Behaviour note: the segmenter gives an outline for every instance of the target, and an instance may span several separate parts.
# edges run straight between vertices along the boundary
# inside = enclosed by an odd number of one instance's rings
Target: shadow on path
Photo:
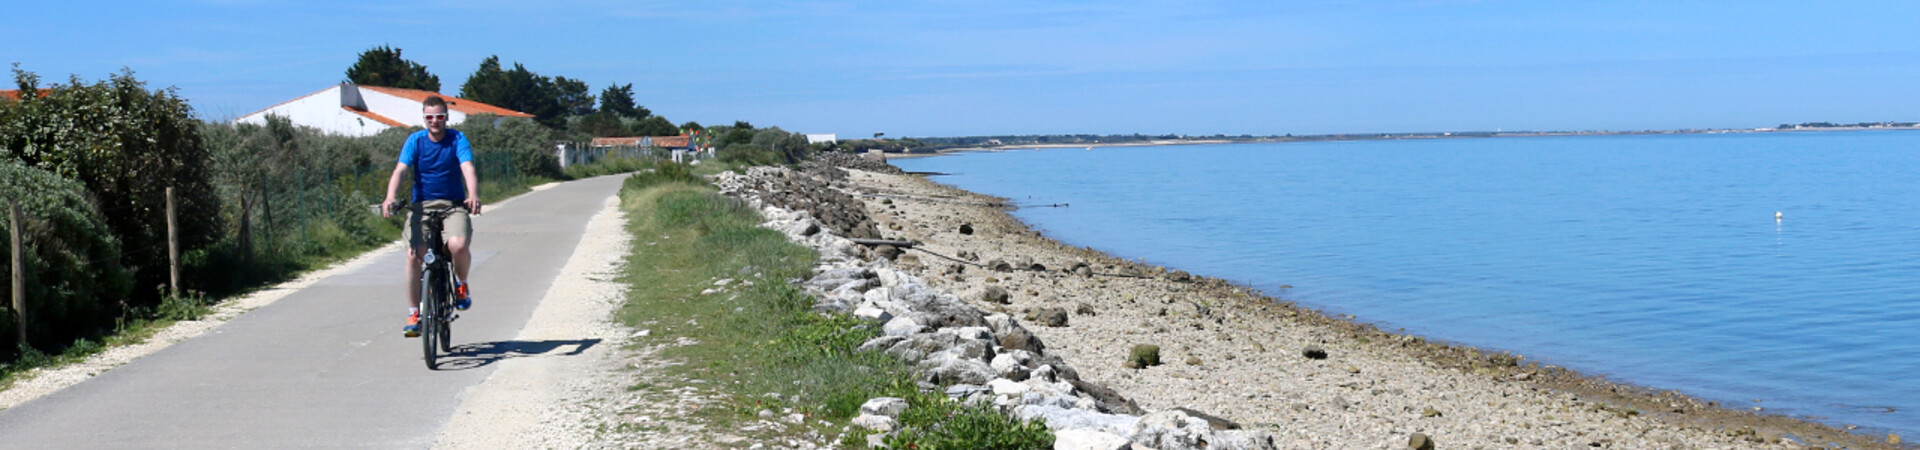
[[[601,342],[600,338],[579,340],[508,341],[463,344],[452,348],[450,353],[439,364],[439,370],[467,370],[486,366],[505,359],[544,356],[571,356],[578,355]]]

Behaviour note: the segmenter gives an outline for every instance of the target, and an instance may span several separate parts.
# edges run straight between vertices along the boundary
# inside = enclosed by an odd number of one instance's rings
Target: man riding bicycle
[[[407,138],[390,179],[386,197],[382,205],[383,215],[390,215],[396,204],[395,194],[403,173],[411,166],[413,170],[412,200],[424,210],[453,209],[445,218],[443,234],[447,249],[451,253],[457,282],[455,290],[455,308],[466,311],[471,305],[467,278],[470,261],[469,247],[472,231],[468,213],[479,214],[481,209],[478,193],[479,183],[470,145],[462,132],[447,128],[448,108],[445,100],[437,96],[430,96],[423,103],[423,113],[426,129],[414,133]],[[401,239],[408,241],[407,282],[409,317],[403,330],[408,338],[419,337],[421,259],[426,249],[421,233],[421,214],[410,214]]]

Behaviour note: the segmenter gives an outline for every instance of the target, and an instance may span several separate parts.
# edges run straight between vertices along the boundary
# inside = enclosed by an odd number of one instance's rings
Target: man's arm
[[[481,214],[481,205],[479,193],[479,181],[476,168],[471,161],[461,162],[461,169],[467,193],[465,202],[467,207],[471,213],[476,215]]]
[[[408,167],[406,163],[398,163],[391,175],[385,199],[382,204],[382,211],[383,217],[390,216],[396,202],[395,195],[403,175]]]

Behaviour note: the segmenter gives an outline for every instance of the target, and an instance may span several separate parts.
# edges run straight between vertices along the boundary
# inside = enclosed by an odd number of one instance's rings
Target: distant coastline
[[[1896,122],[1837,124],[1822,122],[1811,122],[1799,124],[1784,124],[1777,127],[1620,131],[1530,131],[1377,133],[1250,137],[1200,136],[1169,139],[1154,139],[1118,142],[1094,142],[981,145],[944,148],[928,151],[910,151],[902,153],[887,153],[887,158],[914,158],[964,152],[986,152],[1027,149],[1121,147],[1226,144],[1426,139],[1543,137],[1564,136],[1608,136],[1779,133],[1888,130],[1920,130],[1920,123]]]

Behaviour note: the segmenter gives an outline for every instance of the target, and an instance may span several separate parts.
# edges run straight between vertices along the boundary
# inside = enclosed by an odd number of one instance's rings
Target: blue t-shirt
[[[434,200],[450,200],[456,202],[464,202],[466,195],[461,164],[472,161],[472,149],[464,134],[449,128],[445,133],[444,142],[434,142],[427,130],[418,131],[409,136],[404,145],[398,161],[413,168],[414,179],[413,198],[415,202]]]

